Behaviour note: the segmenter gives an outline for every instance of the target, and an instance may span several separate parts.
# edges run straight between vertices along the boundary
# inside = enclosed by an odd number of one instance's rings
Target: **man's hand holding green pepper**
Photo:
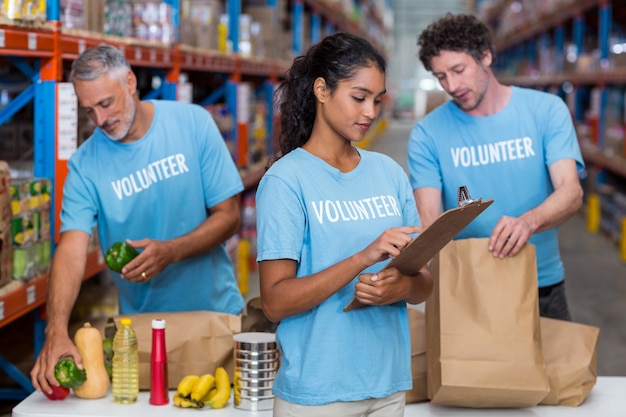
[[[181,256],[181,252],[177,238],[164,241],[146,238],[137,240],[127,240],[113,244],[106,254],[105,259],[107,266],[114,271],[119,271],[121,278],[127,281],[140,284],[145,283],[157,276],[162,270],[172,263],[184,259],[186,255]]]
[[[116,242],[108,249],[105,255],[105,261],[108,267],[115,272],[121,273],[123,267],[137,256],[139,255],[139,252],[134,248],[125,242]]]
[[[63,358],[56,363],[54,371],[55,377],[61,386],[67,388],[75,388],[83,384],[87,378],[86,371],[83,369],[79,369],[72,358]]]

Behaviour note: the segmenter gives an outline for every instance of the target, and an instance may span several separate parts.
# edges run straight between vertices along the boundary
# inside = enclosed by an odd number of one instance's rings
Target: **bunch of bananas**
[[[209,374],[199,375],[188,375],[182,378],[177,387],[177,391],[173,398],[174,405],[183,408],[201,408],[206,405],[214,409],[224,408],[230,399],[231,387],[230,379],[227,372],[222,366],[216,369],[215,375]]]

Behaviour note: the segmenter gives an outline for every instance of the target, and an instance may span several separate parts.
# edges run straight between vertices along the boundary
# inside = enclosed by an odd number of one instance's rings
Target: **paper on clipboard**
[[[460,207],[448,210],[443,213],[408,245],[403,250],[398,257],[392,260],[384,269],[395,267],[403,274],[408,275],[412,275],[416,273],[423,267],[449,242],[474,219],[493,203],[493,199],[484,201],[478,199],[464,204],[460,204]],[[365,306],[354,298],[342,311],[346,312]]]

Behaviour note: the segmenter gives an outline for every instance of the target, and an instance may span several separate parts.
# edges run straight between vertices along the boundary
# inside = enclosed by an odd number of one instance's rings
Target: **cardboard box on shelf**
[[[618,54],[612,53],[609,58],[611,63],[611,67],[617,69],[621,69],[626,68],[626,53],[620,53]]]
[[[105,0],[90,0],[85,2],[83,11],[84,17],[83,24],[85,30],[98,33],[103,33],[104,29],[104,18]]]
[[[203,49],[212,50],[218,50],[218,36],[217,25],[194,24],[193,29],[193,46]]]
[[[244,13],[250,15],[253,21],[260,23],[263,28],[262,34],[261,36],[265,39],[274,39],[273,32],[278,29],[278,12],[275,7],[269,6],[251,6],[243,9]]]
[[[220,15],[224,13],[224,8],[221,2],[217,0],[186,0],[186,5],[181,15],[181,19],[189,19],[189,22],[195,25],[217,25],[219,22]]]
[[[277,50],[278,46],[276,40],[280,31],[279,24],[279,13],[276,7],[261,5],[253,5],[245,8],[243,12],[250,16],[252,21],[251,28],[252,56],[272,59],[278,56]]]
[[[217,45],[218,27],[220,16],[223,12],[223,6],[218,0],[183,0],[181,4],[180,31],[180,43],[204,49],[217,50]]]
[[[181,16],[179,30],[180,43],[184,45],[195,46],[193,45],[194,39],[194,33],[193,28],[189,19],[190,18],[182,17]]]

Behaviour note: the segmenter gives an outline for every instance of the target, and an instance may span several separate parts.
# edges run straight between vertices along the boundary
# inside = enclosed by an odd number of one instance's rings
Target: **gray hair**
[[[113,76],[118,76],[122,81],[124,76],[131,68],[123,53],[118,49],[109,45],[100,45],[86,50],[72,63],[70,75],[70,80],[90,81],[94,80],[107,73]]]

